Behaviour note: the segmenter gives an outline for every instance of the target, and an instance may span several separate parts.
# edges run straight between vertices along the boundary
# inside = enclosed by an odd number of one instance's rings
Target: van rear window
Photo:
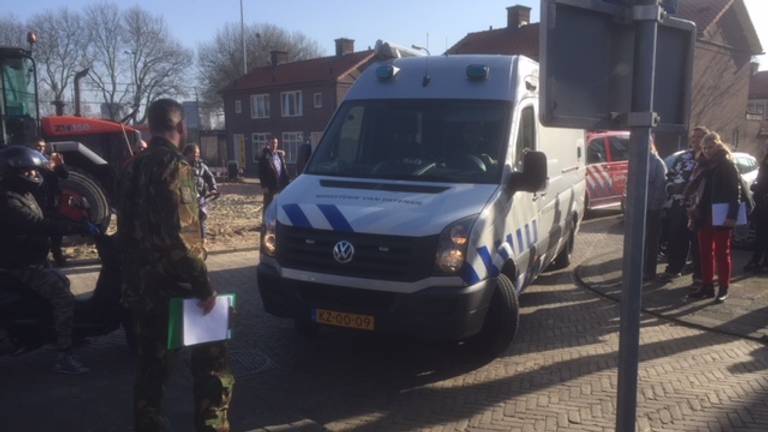
[[[499,181],[505,158],[510,126],[510,104],[502,101],[431,100],[376,100],[372,101],[349,101],[344,103],[335,116],[306,171],[310,174],[332,176],[468,183],[495,183]]]

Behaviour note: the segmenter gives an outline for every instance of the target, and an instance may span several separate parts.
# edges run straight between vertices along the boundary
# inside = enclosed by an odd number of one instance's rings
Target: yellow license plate
[[[323,324],[356,329],[373,331],[375,327],[375,320],[373,316],[348,313],[334,311],[322,309],[316,309],[314,316],[316,322]]]

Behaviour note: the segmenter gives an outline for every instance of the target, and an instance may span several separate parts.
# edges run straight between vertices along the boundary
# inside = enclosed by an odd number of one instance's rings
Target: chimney
[[[341,56],[353,53],[354,51],[354,40],[346,38],[335,39],[336,56]]]
[[[526,6],[518,5],[507,8],[507,14],[508,20],[507,27],[512,29],[516,29],[524,26],[530,24],[530,16],[531,8]]]
[[[285,51],[273,50],[271,51],[270,52],[270,62],[273,67],[275,67],[279,65],[282,59],[288,53]]]

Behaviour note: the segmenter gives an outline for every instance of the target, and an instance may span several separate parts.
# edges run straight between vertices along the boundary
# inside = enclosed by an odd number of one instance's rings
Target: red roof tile
[[[372,50],[368,50],[339,56],[331,56],[281,64],[276,67],[268,66],[256,68],[224,88],[222,92],[245,89],[251,89],[276,85],[336,80],[361,63],[371,58],[374,54]]]
[[[749,99],[768,99],[768,71],[761,71],[752,76],[750,81],[749,92]]]
[[[516,29],[505,28],[480,32],[470,33],[448,50],[448,54],[504,54],[509,55],[522,54],[534,59],[538,59],[538,38],[539,24],[535,23]],[[713,23],[719,19],[736,0],[680,0],[677,16],[681,18],[696,22],[699,33],[703,32]]]
[[[724,13],[731,5],[736,0],[680,0],[677,14],[675,15],[681,18],[693,21],[697,24],[697,32],[702,33]]]
[[[470,33],[455,45],[448,50],[448,54],[492,54],[515,55],[524,55],[535,60],[538,60],[538,45],[539,23],[527,25],[517,29],[505,28],[474,33]]]

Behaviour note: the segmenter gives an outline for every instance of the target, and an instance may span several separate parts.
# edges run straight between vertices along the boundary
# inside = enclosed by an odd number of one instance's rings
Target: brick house
[[[752,70],[751,59],[753,55],[762,54],[762,49],[757,34],[742,0],[680,0],[677,16],[696,22],[698,34],[694,60],[694,76],[691,119],[691,125],[704,125],[720,132],[724,139],[742,151],[754,152],[756,144],[745,137],[750,125],[743,114]],[[538,23],[530,24],[530,8],[523,6],[507,7],[507,27],[469,34],[448,50],[447,54],[521,54],[538,60]],[[660,133],[656,136],[660,152],[666,154],[687,146],[687,136]]]
[[[756,150],[753,154],[758,158],[762,158],[768,151],[768,71],[762,71],[754,74],[750,82],[748,106],[746,116],[749,123],[747,134],[748,139],[754,141]]]
[[[327,123],[349,89],[363,70],[373,61],[374,54],[372,50],[354,52],[354,40],[342,38],[336,40],[336,55],[288,63],[280,63],[282,52],[271,51],[271,65],[257,68],[232,83],[221,91],[223,98],[229,159],[237,161],[246,174],[250,176],[257,175],[257,163],[263,145],[273,137],[279,137],[282,148],[286,151],[286,161],[291,171],[295,168],[298,145],[307,142],[316,145]]]

